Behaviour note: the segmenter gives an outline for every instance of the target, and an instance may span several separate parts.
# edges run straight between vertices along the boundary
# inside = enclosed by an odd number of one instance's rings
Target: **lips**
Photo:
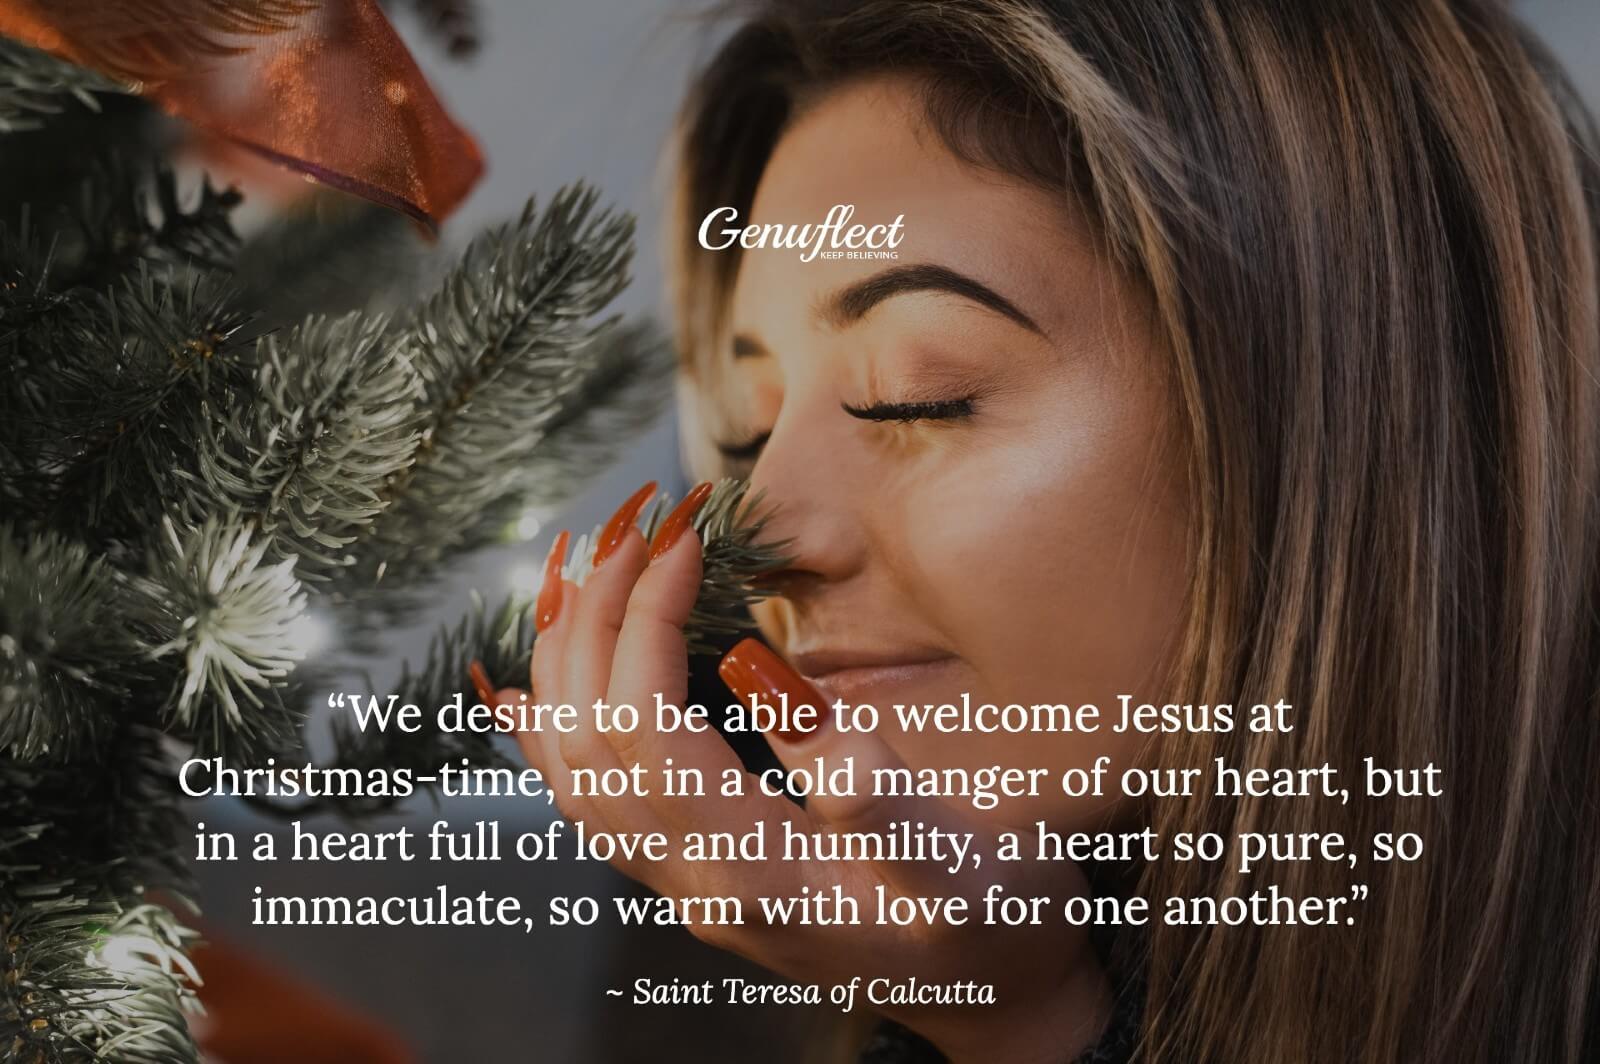
[[[876,650],[819,648],[791,653],[788,659],[801,674],[831,700],[841,698],[851,702],[871,701],[870,695],[913,687],[939,679],[957,662],[949,653],[928,649]]]

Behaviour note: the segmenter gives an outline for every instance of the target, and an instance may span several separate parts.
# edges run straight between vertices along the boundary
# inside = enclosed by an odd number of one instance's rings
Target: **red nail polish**
[[[781,695],[786,694],[791,716],[796,707],[807,704],[817,707],[818,717],[809,727],[795,727],[779,732],[778,737],[788,743],[799,743],[820,731],[831,712],[828,703],[816,689],[766,646],[754,638],[745,638],[725,654],[719,666],[719,674],[730,689],[749,705],[753,693],[764,695],[769,704],[776,705]]]
[[[484,667],[480,661],[474,659],[469,665],[468,671],[477,694],[483,704],[493,708],[496,704],[495,689]]]
[[[544,578],[535,605],[535,623],[538,630],[543,631],[553,623],[558,613],[562,597],[562,584],[561,571],[571,534],[563,529],[555,539],[545,564]]]
[[[702,482],[690,491],[671,512],[658,528],[650,546],[649,557],[652,561],[667,553],[691,526],[694,517],[705,503],[712,491],[712,483]]]
[[[628,530],[632,527],[640,512],[657,490],[657,482],[650,481],[628,497],[607,522],[599,536],[593,558],[593,566],[596,570],[613,554],[623,541]]]

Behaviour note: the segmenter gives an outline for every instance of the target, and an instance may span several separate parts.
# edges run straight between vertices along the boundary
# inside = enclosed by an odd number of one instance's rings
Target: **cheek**
[[[920,608],[928,611],[992,702],[1092,702],[1107,711],[1120,693],[1153,697],[1181,616],[1186,582],[1185,537],[1179,456],[1159,442],[1166,437],[1159,397],[1125,387],[1107,388],[1040,408],[985,439],[977,433],[909,495],[902,521],[913,537],[901,555],[906,586],[920,589]]]
[[[909,538],[898,555],[902,582],[967,666],[973,699],[1000,704],[1093,703],[1102,711],[1102,730],[1088,734],[984,736],[978,743],[924,735],[897,735],[895,744],[910,763],[1049,768],[1054,779],[1071,769],[1089,772],[1098,757],[1110,757],[1113,773],[1133,763],[1145,738],[1110,732],[1121,695],[1162,702],[1161,675],[1180,624],[1187,576],[1179,455],[1160,445],[1154,398],[1135,394],[1080,404],[1075,417],[1058,410],[1025,421],[1026,431],[945,455],[937,473],[921,477],[894,520]],[[992,815],[1023,826],[1041,818],[1069,830],[1085,829],[1107,815],[1114,798],[1069,798],[1055,783],[1036,800],[1005,804]]]

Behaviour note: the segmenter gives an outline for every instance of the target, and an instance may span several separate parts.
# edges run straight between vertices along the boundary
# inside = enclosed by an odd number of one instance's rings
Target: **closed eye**
[[[743,440],[725,441],[716,441],[716,448],[723,457],[732,461],[755,461],[771,435],[771,429],[756,434]]]
[[[860,405],[842,403],[841,408],[851,416],[864,421],[905,423],[927,420],[958,420],[972,415],[975,408],[974,396],[953,399],[915,402],[889,402]],[[771,434],[770,429],[741,440],[717,441],[715,445],[719,453],[727,460],[750,462],[759,457]]]
[[[898,402],[876,403],[860,406],[845,403],[841,406],[847,414],[858,419],[877,422],[910,422],[922,420],[954,420],[970,416],[974,410],[974,397],[968,396],[955,399],[917,402]]]

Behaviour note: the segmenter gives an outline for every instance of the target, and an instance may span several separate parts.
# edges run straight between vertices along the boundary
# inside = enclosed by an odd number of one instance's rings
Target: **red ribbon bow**
[[[131,85],[170,113],[324,182],[406,213],[433,232],[480,178],[484,163],[476,143],[445,112],[401,40],[373,0],[0,0],[0,33]]]

